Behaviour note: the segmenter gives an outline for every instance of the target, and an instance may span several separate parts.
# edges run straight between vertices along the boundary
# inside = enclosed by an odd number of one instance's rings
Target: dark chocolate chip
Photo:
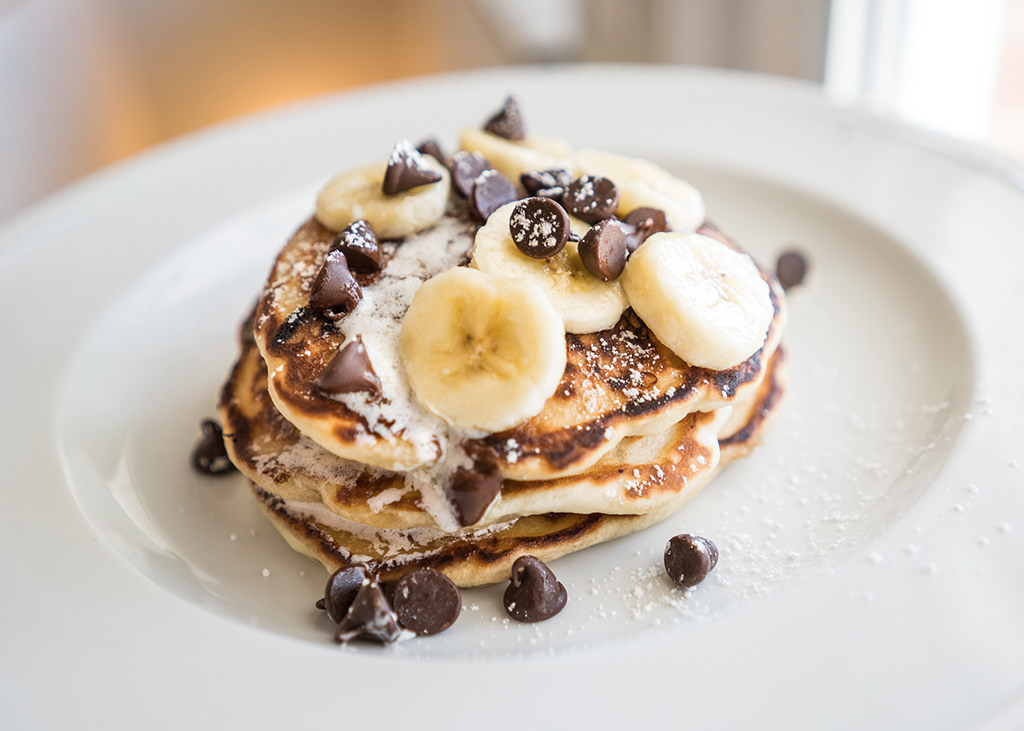
[[[487,509],[501,490],[502,478],[498,467],[497,456],[492,449],[479,443],[467,443],[464,447],[473,464],[472,468],[458,467],[455,471],[448,486],[448,494],[454,505],[461,525],[472,525],[482,518]]]
[[[681,534],[670,539],[665,549],[664,562],[667,573],[674,582],[685,588],[693,587],[702,582],[716,565],[718,558],[718,550],[713,542],[705,538],[688,534]]]
[[[322,600],[323,606],[318,602],[318,608],[325,609],[331,620],[337,623],[344,619],[361,586],[370,580],[366,570],[360,566],[340,568],[331,575],[325,587],[324,596]]]
[[[401,578],[394,587],[392,597],[392,605],[400,626],[414,632],[418,635],[433,635],[448,629],[458,618],[461,611],[461,596],[457,587],[447,576],[433,569],[425,568],[412,571]]]
[[[509,96],[505,101],[503,107],[485,123],[484,130],[499,137],[514,141],[522,141],[525,137],[525,130],[518,102],[515,97]]]
[[[443,165],[446,165],[446,159],[436,138],[432,137],[428,137],[420,142],[415,149],[422,154],[429,155]]]
[[[396,615],[390,606],[379,584],[374,581],[370,581],[363,584],[358,590],[347,612],[338,624],[335,636],[335,642],[344,643],[354,640],[367,640],[382,643],[395,642],[401,634]]]
[[[440,173],[430,167],[421,153],[414,149],[407,140],[400,140],[395,146],[389,158],[382,185],[382,192],[386,195],[395,195],[423,185],[439,181],[442,177]]]
[[[543,171],[529,171],[521,174],[520,181],[523,187],[530,195],[560,200],[564,194],[565,190],[572,181],[572,175],[565,169],[551,169]]]
[[[209,419],[204,419],[201,423],[202,436],[196,445],[191,456],[191,464],[196,471],[209,475],[220,475],[229,474],[235,471],[235,467],[228,457],[221,427],[216,421]]]
[[[481,153],[459,150],[452,156],[451,167],[452,179],[456,189],[461,195],[468,198],[471,194],[476,181],[483,172],[491,168],[491,164]]]
[[[518,192],[514,183],[503,174],[493,169],[488,169],[481,173],[478,177],[471,193],[470,200],[474,211],[480,219],[485,221],[492,213],[503,205],[518,199]]]
[[[340,251],[335,250],[329,252],[311,287],[309,299],[309,307],[320,312],[326,317],[333,320],[340,320],[362,300],[362,289],[352,274],[345,255]]]
[[[328,364],[318,378],[317,385],[324,392],[334,394],[340,393],[365,392],[378,397],[381,389],[380,381],[372,366],[360,336],[356,336],[341,349]]]
[[[522,556],[513,563],[510,583],[505,592],[503,598],[505,609],[512,618],[522,622],[535,622],[547,619],[559,613],[564,607],[567,601],[567,592],[548,567],[540,560],[532,556]]]
[[[807,258],[799,251],[792,249],[783,252],[778,258],[776,264],[776,275],[783,288],[787,290],[803,283],[808,270]]]
[[[541,259],[553,256],[564,248],[570,229],[569,216],[561,205],[555,201],[545,197],[532,197],[520,201],[515,207],[509,221],[510,234],[518,249],[528,256]]]
[[[570,214],[588,223],[593,223],[614,216],[619,204],[619,192],[617,187],[610,179],[600,176],[583,175],[571,182],[567,188],[562,200],[564,206]]]
[[[594,276],[606,282],[616,279],[623,271],[627,257],[626,231],[620,222],[614,219],[605,219],[592,225],[578,245],[578,251],[584,267]]]
[[[631,253],[650,236],[656,233],[669,231],[666,215],[661,209],[646,207],[640,207],[627,214],[624,221],[632,230],[628,230],[626,243],[628,252]]]
[[[364,219],[360,219],[350,224],[332,240],[330,251],[341,251],[344,255],[348,266],[351,271],[362,272],[375,272],[380,270],[383,259],[383,254],[371,224]]]

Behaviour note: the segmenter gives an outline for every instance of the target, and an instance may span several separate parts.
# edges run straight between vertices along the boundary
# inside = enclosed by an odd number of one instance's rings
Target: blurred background
[[[857,105],[985,145],[1024,162],[1024,0],[172,0],[0,0],[0,223],[61,186],[139,150],[217,122],[300,99],[385,80],[479,67],[528,63],[648,62],[722,67],[804,79],[843,104]]]

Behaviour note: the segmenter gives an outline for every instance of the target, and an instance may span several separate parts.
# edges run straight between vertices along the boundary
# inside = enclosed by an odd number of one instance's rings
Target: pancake
[[[423,506],[423,495],[406,473],[385,470],[337,457],[303,435],[276,410],[267,390],[265,365],[252,341],[243,343],[242,353],[221,395],[222,416],[233,461],[253,482],[287,499],[319,499],[334,513],[350,521],[379,528],[437,527],[431,511]],[[498,498],[474,525],[479,527],[519,517],[550,512],[638,514],[659,510],[661,503],[674,501],[676,493],[706,480],[719,462],[718,440],[728,423],[746,424],[754,398],[710,412],[694,412],[657,434],[625,438],[583,473],[538,481],[504,480]],[[777,349],[771,364],[772,379],[762,387],[778,388],[783,354]],[[750,395],[760,398],[762,388]],[[729,419],[735,410],[739,419]]]
[[[246,477],[257,503],[291,546],[331,569],[359,565],[386,582],[418,566],[439,569],[462,587],[507,580],[514,560],[526,553],[545,561],[649,526],[680,510],[728,463],[748,454],[769,426],[784,388],[786,299],[774,275],[706,237],[744,254],[738,245],[705,218],[703,199],[689,184],[645,161],[581,151],[566,170],[536,168],[521,144],[485,132],[488,150],[525,164],[510,180],[464,149],[442,168],[400,140],[385,165],[343,172],[320,191],[314,216],[300,226],[278,254],[242,334],[240,355],[221,393],[220,406],[227,455]]]
[[[468,260],[476,227],[461,204],[455,204],[439,224],[386,248],[383,272],[356,277],[364,289],[364,300],[338,324],[308,306],[310,288],[327,254],[333,234],[313,219],[302,226],[285,246],[274,265],[259,301],[255,321],[255,340],[268,367],[270,395],[281,414],[309,438],[336,456],[391,470],[410,470],[436,461],[451,430],[442,421],[422,408],[411,393],[397,355],[397,335],[404,309],[420,281]],[[658,341],[629,309],[614,327],[597,333],[566,334],[567,362],[562,380],[539,414],[510,429],[487,435],[480,440],[496,454],[501,475],[510,480],[554,479],[586,471],[626,437],[660,432],[692,412],[714,410],[755,391],[780,340],[785,320],[785,299],[773,276],[761,273],[770,286],[774,314],[763,348],[733,368],[718,370],[691,367]],[[316,386],[320,374],[344,343],[359,335],[382,384],[382,398],[372,399],[363,394],[328,395]]]
[[[546,562],[589,546],[646,528],[674,513],[688,501],[725,465],[748,454],[764,435],[784,389],[784,355],[780,350],[754,399],[744,411],[742,419],[733,422],[735,428],[720,438],[720,460],[704,479],[677,491],[673,499],[662,503],[657,510],[638,515],[586,514],[558,512],[527,516],[482,527],[468,527],[451,534],[434,528],[389,529],[373,528],[338,516],[315,497],[312,490],[297,490],[287,481],[279,492],[250,481],[251,490],[263,511],[292,548],[319,561],[329,572],[351,564],[364,566],[382,581],[392,581],[416,567],[431,567],[444,573],[462,588],[507,580],[515,558],[528,553]]]

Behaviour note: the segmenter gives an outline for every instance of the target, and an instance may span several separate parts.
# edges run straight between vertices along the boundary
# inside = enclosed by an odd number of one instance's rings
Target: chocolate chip
[[[367,392],[374,396],[379,396],[381,388],[380,382],[372,366],[360,336],[356,337],[341,349],[324,369],[317,381],[317,386],[323,391],[332,394],[358,392]]]
[[[441,180],[442,176],[427,164],[422,154],[413,148],[408,140],[400,140],[395,146],[389,158],[382,185],[382,192],[386,195],[395,195],[423,185],[433,183]]]
[[[341,567],[331,575],[325,587],[323,599],[317,603],[317,607],[325,610],[333,622],[339,623],[345,616],[361,586],[370,580],[366,571],[362,566]]]
[[[518,192],[514,183],[503,174],[493,169],[488,169],[481,173],[477,179],[471,193],[470,200],[474,211],[480,219],[485,221],[492,213],[503,205],[518,199]]]
[[[420,142],[415,149],[422,154],[429,155],[443,165],[446,165],[446,159],[436,138],[432,137],[428,137]]]
[[[451,167],[452,179],[456,189],[461,195],[468,198],[471,194],[476,181],[483,172],[491,168],[491,164],[481,153],[459,150],[452,156]]]
[[[661,209],[646,207],[641,207],[635,209],[627,214],[624,221],[632,229],[627,232],[627,249],[630,254],[648,238],[655,233],[669,231],[666,215]]]
[[[392,605],[400,626],[414,632],[418,635],[434,635],[447,629],[457,620],[461,611],[461,596],[457,587],[447,576],[433,569],[426,568],[414,570],[402,577],[395,585],[392,597]]]
[[[512,618],[522,622],[535,622],[547,619],[559,613],[564,607],[567,601],[567,593],[564,587],[546,565],[536,557],[526,555],[517,559],[512,568],[510,584],[506,589],[503,599],[506,610]]]
[[[478,443],[467,443],[463,446],[473,463],[472,468],[458,467],[455,471],[448,486],[448,494],[454,505],[461,525],[471,525],[479,521],[500,491],[502,479],[498,466],[496,453],[490,448]]]
[[[220,475],[229,474],[235,471],[235,467],[228,457],[221,427],[216,421],[209,419],[204,419],[201,423],[202,436],[196,445],[191,456],[191,464],[196,471],[209,475]]]
[[[578,251],[585,268],[596,277],[606,282],[616,279],[623,271],[627,257],[626,231],[620,222],[613,219],[605,219],[591,226],[578,245]]]
[[[484,130],[499,137],[514,141],[521,141],[526,137],[522,118],[518,103],[515,97],[510,96],[506,99],[502,108],[485,123]]]
[[[792,249],[783,252],[778,258],[776,264],[776,276],[784,289],[788,290],[803,283],[808,270],[807,258],[799,251]]]
[[[510,234],[518,249],[528,256],[541,259],[553,256],[564,248],[570,229],[569,216],[561,205],[549,198],[532,197],[520,201],[515,207],[509,221]]]
[[[567,188],[562,201],[568,213],[588,223],[593,223],[614,216],[619,204],[619,192],[617,187],[610,179],[599,176],[583,175],[571,182]]]
[[[335,250],[329,252],[311,287],[309,299],[309,307],[320,312],[326,317],[333,320],[340,320],[362,300],[362,289],[351,272],[345,255],[340,251]]]
[[[345,615],[338,624],[335,636],[335,642],[344,643],[354,640],[366,640],[384,643],[396,641],[401,634],[396,615],[390,606],[379,584],[374,581],[368,581],[359,587]]]
[[[718,550],[713,542],[705,538],[688,534],[681,534],[670,539],[665,549],[664,562],[667,573],[675,583],[685,588],[693,587],[702,582],[716,565],[718,558]]]
[[[571,174],[565,169],[551,169],[543,171],[529,171],[521,174],[520,181],[524,188],[530,195],[554,199],[560,201],[572,179]]]
[[[330,251],[341,251],[344,255],[348,266],[351,271],[364,272],[375,272],[380,270],[383,259],[383,254],[371,224],[364,219],[360,219],[350,224],[332,240]]]

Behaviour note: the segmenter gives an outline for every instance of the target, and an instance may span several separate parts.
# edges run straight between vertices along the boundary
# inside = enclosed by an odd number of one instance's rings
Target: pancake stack
[[[386,162],[343,173],[323,188],[314,215],[299,228],[278,255],[254,311],[241,329],[239,358],[222,390],[220,406],[227,450],[265,513],[291,546],[329,569],[360,565],[385,582],[419,567],[435,568],[463,587],[508,580],[513,561],[528,553],[545,561],[649,526],[676,511],[703,488],[724,465],[749,453],[761,438],[784,389],[785,297],[778,283],[706,219],[702,198],[691,186],[650,163],[525,135],[513,100],[482,127],[464,132],[458,152],[446,159],[432,143],[416,149],[401,140]]]

